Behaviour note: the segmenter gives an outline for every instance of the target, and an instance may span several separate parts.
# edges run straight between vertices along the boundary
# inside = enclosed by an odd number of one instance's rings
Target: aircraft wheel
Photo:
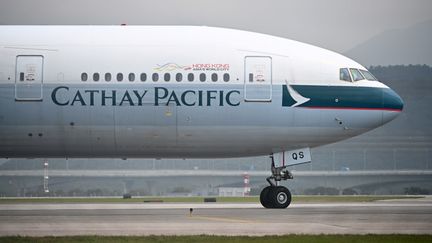
[[[260,196],[260,201],[263,207],[268,208],[272,208],[272,203],[273,205],[271,198],[272,191],[273,187],[271,186],[267,186],[261,191]]]
[[[289,190],[285,187],[281,186],[278,186],[273,188],[272,193],[267,194],[272,202],[274,208],[286,208],[290,205],[291,201],[291,194]]]

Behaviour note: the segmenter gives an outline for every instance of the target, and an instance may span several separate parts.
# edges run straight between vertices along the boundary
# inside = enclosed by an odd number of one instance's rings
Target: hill
[[[346,52],[345,55],[353,59],[366,66],[375,65],[386,65],[409,64],[421,64],[432,65],[432,20],[429,20],[404,29],[398,29],[386,31],[374,37]]]

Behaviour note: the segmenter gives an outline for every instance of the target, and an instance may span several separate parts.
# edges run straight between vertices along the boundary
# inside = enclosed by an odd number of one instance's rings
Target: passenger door
[[[245,101],[258,101],[256,102],[265,101],[271,101],[272,97],[272,61],[271,57],[265,56],[246,56],[245,59],[245,76],[244,85]]]
[[[35,56],[20,55],[22,56],[17,56],[16,63],[15,88],[15,100],[34,101],[41,101],[43,97],[42,95],[43,75],[43,56],[33,55]]]

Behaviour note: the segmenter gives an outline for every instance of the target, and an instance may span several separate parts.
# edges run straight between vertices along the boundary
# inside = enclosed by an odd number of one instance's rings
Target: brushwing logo
[[[290,107],[295,107],[303,104],[309,101],[311,99],[309,98],[304,97],[301,95],[288,84],[287,86],[289,93],[293,99],[297,102]]]
[[[311,99],[306,97],[305,97],[300,94],[295,90],[292,87],[292,86],[287,83],[287,85],[283,85],[282,87],[283,89],[282,106],[296,107],[301,105],[309,101]]]

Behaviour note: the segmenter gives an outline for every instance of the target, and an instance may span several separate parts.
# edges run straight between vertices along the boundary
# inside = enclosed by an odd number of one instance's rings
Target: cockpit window
[[[349,72],[347,68],[341,68],[340,71],[340,80],[348,81],[351,82],[351,78]]]
[[[354,81],[364,80],[365,79],[358,69],[350,68],[350,71],[352,75]]]
[[[365,70],[360,70],[360,71],[365,78],[370,81],[377,81],[377,79],[369,72]]]

